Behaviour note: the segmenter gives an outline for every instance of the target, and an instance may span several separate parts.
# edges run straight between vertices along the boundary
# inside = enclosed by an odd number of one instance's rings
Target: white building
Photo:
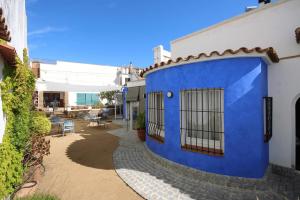
[[[37,78],[36,85],[37,96],[36,104],[39,109],[43,109],[47,107],[52,107],[55,101],[56,106],[62,108],[78,106],[93,106],[99,102],[99,93],[105,91],[119,91],[123,85],[133,77],[139,73],[139,69],[136,69],[131,66],[129,67],[122,67],[98,65],[68,62],[59,61],[51,62],[32,61],[32,68]]]
[[[1,42],[0,47],[0,82],[3,78],[2,70],[3,71],[4,66],[5,62],[13,67],[14,62],[16,54],[21,60],[23,57],[23,49],[27,47],[27,19],[25,5],[25,0],[0,0],[0,36],[1,40],[6,42]],[[0,144],[4,135],[5,127],[5,116],[2,109],[2,101],[0,95]]]
[[[167,60],[171,59],[171,52],[168,51],[164,49],[162,45],[160,45],[158,46],[153,49],[154,55],[154,63],[159,63],[169,61]]]
[[[296,28],[300,27],[300,0],[282,0],[275,3],[267,4],[261,4],[258,8],[245,13],[241,15],[204,29],[182,37],[171,42],[171,56],[173,60],[179,57],[185,58],[190,55],[197,55],[200,53],[209,53],[213,51],[223,52],[227,49],[231,49],[235,50],[241,47],[253,48],[254,47],[274,47],[280,58],[280,63],[269,66],[268,77],[268,89],[269,96],[273,97],[273,136],[270,142],[269,149],[269,159],[270,163],[289,168],[295,168],[297,162],[297,169],[300,170],[300,146],[299,142],[300,136],[300,111],[296,112],[296,103],[298,99],[297,107],[300,108],[300,48],[299,42],[300,34],[299,28],[296,34]],[[298,135],[298,152],[296,156],[296,135]],[[296,37],[299,39],[297,44]],[[296,115],[298,120],[296,124]]]

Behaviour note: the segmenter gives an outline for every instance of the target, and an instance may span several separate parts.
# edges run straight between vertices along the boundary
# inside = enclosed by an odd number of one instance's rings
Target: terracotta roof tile
[[[296,38],[297,43],[300,43],[300,27],[299,27],[295,30]]]
[[[181,62],[187,62],[191,60],[197,60],[202,58],[221,57],[227,55],[235,55],[241,53],[248,54],[255,53],[262,54],[266,54],[270,60],[274,63],[278,63],[279,62],[279,58],[276,52],[272,47],[266,48],[254,47],[256,48],[249,49],[245,47],[243,47],[236,50],[228,49],[221,53],[217,51],[212,51],[212,52],[208,54],[205,53],[201,53],[196,56],[190,55],[189,56],[185,58],[179,57],[175,60],[171,60],[171,59],[166,62],[162,62],[158,64],[156,63],[155,65],[145,69],[141,72],[141,78],[147,72],[148,72],[156,68],[160,68],[171,64],[175,64]]]
[[[10,31],[8,30],[8,26],[6,24],[6,20],[4,16],[3,15],[3,10],[4,9],[0,8],[0,38],[6,41],[10,42],[11,40]]]

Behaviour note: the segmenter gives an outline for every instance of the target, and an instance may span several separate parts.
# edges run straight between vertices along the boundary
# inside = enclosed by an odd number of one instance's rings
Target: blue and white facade
[[[201,52],[207,53],[214,51],[222,52],[226,49],[236,49],[242,46],[249,47],[259,46],[264,47],[272,46],[277,52],[281,62],[273,64],[268,70],[268,95],[273,98],[273,135],[269,145],[269,153],[270,163],[284,168],[300,170],[300,124],[297,119],[300,118],[300,114],[296,108],[300,101],[300,81],[299,77],[300,71],[299,65],[300,61],[300,44],[297,40],[297,34],[294,33],[300,26],[300,0],[277,0],[265,5],[262,3],[258,8],[205,28],[176,39],[170,42],[171,58],[173,60],[179,57],[186,57],[189,55],[195,55]]]
[[[220,57],[216,59],[202,60],[198,60],[159,67],[148,71],[143,75],[146,76],[147,109],[147,136],[146,143],[149,149],[155,153],[167,159],[186,166],[205,171],[225,175],[252,178],[259,178],[263,177],[269,162],[269,148],[268,143],[264,141],[264,97],[268,96],[268,62],[260,55],[256,56],[246,57],[241,56],[226,58]],[[182,131],[181,127],[185,119],[182,115],[182,91],[199,89],[219,89],[221,88],[223,92],[222,101],[222,110],[223,114],[222,119],[222,152],[219,154],[207,153],[207,151],[201,151],[201,137],[197,138],[200,151],[195,151],[182,145]],[[161,105],[163,105],[163,117],[158,117],[163,119],[162,138],[152,137],[151,132],[154,126],[149,125],[151,110],[150,95],[156,93],[161,93],[163,96]],[[193,122],[201,124],[201,120],[194,117]],[[196,99],[191,99],[192,105],[196,104]]]

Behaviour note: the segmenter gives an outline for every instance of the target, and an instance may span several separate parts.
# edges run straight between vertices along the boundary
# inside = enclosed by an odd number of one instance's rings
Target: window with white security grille
[[[210,88],[208,89],[196,89],[182,90],[180,93],[180,118],[181,140],[181,146],[182,148],[194,151],[198,151],[210,154],[219,155],[224,155],[224,89]]]
[[[148,93],[148,103],[147,108],[148,112],[147,121],[147,131],[149,136],[163,143],[165,134],[164,129],[164,97],[162,92],[150,92],[152,93]]]

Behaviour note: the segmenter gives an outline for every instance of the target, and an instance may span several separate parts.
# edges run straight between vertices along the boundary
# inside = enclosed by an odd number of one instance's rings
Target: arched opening
[[[296,103],[295,109],[296,117],[295,115],[296,129],[296,150],[295,148],[296,152],[296,170],[300,170],[300,98],[299,98]]]

